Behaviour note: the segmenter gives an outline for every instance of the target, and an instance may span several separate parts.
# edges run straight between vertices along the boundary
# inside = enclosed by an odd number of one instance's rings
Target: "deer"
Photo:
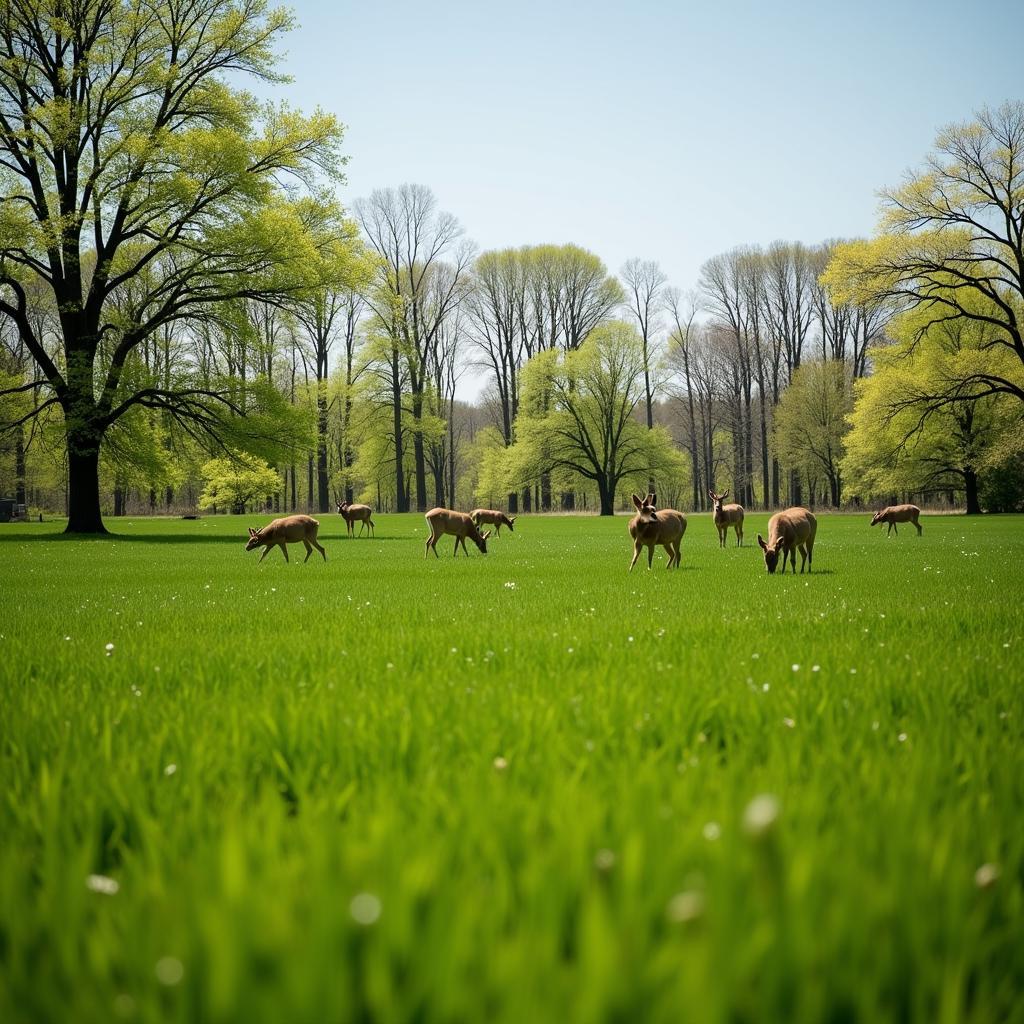
[[[287,544],[302,542],[306,549],[306,556],[303,562],[308,561],[314,547],[318,550],[326,562],[327,558],[324,548],[317,542],[318,521],[307,515],[293,515],[276,519],[266,526],[260,529],[249,528],[249,539],[246,546],[246,552],[262,545],[265,549],[258,562],[262,562],[273,547],[279,546],[287,563],[289,560]]]
[[[894,529],[898,537],[898,530],[895,524],[910,522],[915,526],[918,536],[922,535],[922,528],[919,522],[920,509],[912,504],[903,504],[887,507],[875,513],[870,524],[872,527],[879,523],[888,523],[887,538]]]
[[[345,501],[337,504],[337,511],[342,516],[346,523],[348,535],[354,535],[354,522],[359,521],[361,525],[359,535],[361,536],[364,529],[368,526],[370,535],[373,536],[374,526],[372,519],[372,510],[370,506],[363,504],[352,504]]]
[[[654,547],[662,544],[669,556],[666,568],[678,567],[680,563],[680,546],[687,524],[685,515],[673,509],[656,509],[656,494],[648,493],[644,499],[633,493],[632,500],[637,512],[628,525],[629,532],[634,541],[634,553],[628,571],[631,572],[644,546],[648,548],[648,569],[652,567]]]
[[[425,514],[425,518],[432,535],[426,540],[425,557],[430,550],[434,551],[435,557],[439,557],[436,550],[437,541],[444,535],[453,535],[455,539],[455,547],[453,555],[457,556],[458,549],[461,542],[464,553],[468,556],[465,540],[467,536],[473,541],[482,554],[487,554],[486,543],[491,531],[481,534],[473,520],[469,514],[440,507],[435,507]]]
[[[766,542],[758,532],[757,541],[764,553],[764,561],[769,574],[775,574],[780,551],[782,555],[782,573],[785,574],[787,558],[791,559],[793,572],[796,573],[796,549],[800,548],[801,558],[801,575],[806,563],[808,574],[811,570],[813,548],[816,532],[816,517],[806,509],[801,507],[792,507],[772,516],[768,525],[768,541]]]
[[[514,515],[510,516],[501,511],[488,509],[476,509],[471,512],[470,516],[478,528],[483,524],[493,525],[495,536],[500,535],[501,526],[507,526],[510,531],[514,532],[514,523],[518,517]]]
[[[744,508],[738,504],[733,503],[726,505],[722,504],[729,494],[728,490],[719,495],[709,488],[708,493],[713,502],[713,518],[719,535],[720,547],[725,547],[728,529],[731,525],[735,530],[737,546],[742,546],[743,534]]]

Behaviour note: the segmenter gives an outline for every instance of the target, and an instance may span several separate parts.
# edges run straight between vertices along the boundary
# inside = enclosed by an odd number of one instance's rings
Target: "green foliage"
[[[610,515],[621,480],[639,475],[655,478],[682,472],[682,461],[667,432],[659,427],[649,430],[633,415],[642,397],[644,359],[641,341],[634,327],[618,320],[595,327],[579,350],[564,352],[549,350],[536,355],[523,369],[516,443],[510,447],[505,464],[506,479],[516,488],[535,482],[544,471],[565,471],[593,482],[599,491],[602,513]]]
[[[831,484],[833,503],[838,505],[841,497],[841,461],[843,456],[847,427],[846,418],[853,406],[852,382],[849,367],[841,361],[824,361],[804,364],[794,372],[790,386],[784,391],[775,412],[773,440],[778,457],[785,465],[801,470],[809,480],[826,478]]]
[[[377,516],[377,542],[346,542],[339,516],[321,517],[328,563],[244,555],[246,518],[118,523],[119,540],[62,539],[37,523],[5,527],[0,715],[0,923],[0,1021],[292,1022],[319,1021],[614,1021],[788,1024],[1015,1021],[1024,984],[1022,894],[1024,871],[1024,688],[1021,684],[1024,518],[925,517],[923,536],[880,537],[864,516],[820,516],[813,575],[768,578],[756,546],[720,551],[710,516],[691,515],[679,572],[627,570],[631,546],[623,519],[522,517],[480,556],[424,560],[422,516]],[[745,810],[760,793],[774,795],[759,820],[744,824]],[[748,514],[747,535],[765,531],[766,515]]]
[[[205,488],[199,500],[199,507],[205,509],[218,507],[240,513],[246,511],[249,505],[257,501],[264,501],[280,487],[280,478],[274,469],[256,457],[243,452],[236,452],[226,456],[208,460],[202,467],[202,475],[205,482]]]
[[[842,467],[853,493],[866,497],[965,489],[965,473],[991,479],[993,498],[999,489],[994,478],[1009,469],[1015,455],[1010,439],[1019,436],[1021,421],[1019,403],[1007,395],[993,394],[978,398],[957,398],[957,383],[982,375],[1024,379],[1010,354],[990,344],[992,325],[957,320],[932,323],[928,313],[913,309],[896,318],[888,328],[894,344],[871,351],[874,374],[857,382],[855,404]],[[1012,487],[996,503],[1012,502]]]

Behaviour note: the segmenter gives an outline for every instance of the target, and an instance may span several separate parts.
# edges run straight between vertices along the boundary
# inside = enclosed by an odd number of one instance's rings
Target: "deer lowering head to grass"
[[[719,535],[720,547],[725,547],[728,528],[733,527],[735,531],[737,546],[742,546],[743,536],[744,508],[738,504],[732,503],[727,505],[722,504],[729,494],[728,490],[719,495],[709,488],[708,493],[713,502],[713,518]]]
[[[669,556],[666,568],[678,567],[680,563],[680,544],[687,525],[685,515],[673,509],[657,510],[655,493],[648,493],[644,499],[633,493],[632,500],[638,512],[630,521],[628,529],[634,543],[634,553],[629,568],[630,572],[639,557],[642,548],[646,545],[648,552],[648,567],[651,569],[655,545],[662,545]]]
[[[514,526],[517,516],[510,516],[501,511],[489,509],[475,509],[469,514],[478,528],[482,525],[490,525],[494,527],[495,536],[500,535],[500,526],[507,526],[509,530],[514,532]]]
[[[249,539],[246,546],[246,552],[262,545],[265,549],[258,562],[262,562],[272,548],[279,545],[287,563],[288,559],[287,544],[301,542],[306,547],[306,562],[315,547],[326,561],[326,551],[317,541],[318,521],[307,515],[294,515],[276,519],[261,529],[249,528]]]
[[[894,529],[898,535],[897,523],[912,523],[915,527],[919,536],[923,533],[919,521],[920,509],[911,503],[887,507],[875,513],[870,525],[873,526],[879,523],[888,523],[887,537]]]
[[[346,501],[337,504],[337,511],[345,520],[347,528],[347,534],[354,535],[354,525],[357,520],[360,524],[359,536],[368,527],[369,534],[373,536],[374,524],[372,520],[372,510],[370,506],[363,504],[351,504]]]
[[[483,554],[487,554],[486,543],[491,531],[481,534],[473,520],[469,514],[435,506],[424,516],[432,535],[426,540],[425,555],[432,549],[437,558],[436,544],[443,535],[451,535],[455,536],[455,548],[453,554],[457,555],[460,542],[464,552],[468,556],[465,540],[468,536]]]
[[[768,526],[768,539],[767,543],[758,533],[757,540],[764,553],[764,561],[769,574],[773,574],[776,570],[780,553],[782,557],[782,572],[785,573],[787,558],[791,559],[794,575],[796,571],[796,549],[799,548],[801,555],[801,565],[800,572],[803,573],[805,563],[810,573],[816,530],[816,517],[806,509],[799,507],[792,507],[771,517]]]

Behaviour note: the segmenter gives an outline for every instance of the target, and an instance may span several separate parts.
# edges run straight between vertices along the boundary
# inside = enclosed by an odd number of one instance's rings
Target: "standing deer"
[[[727,533],[730,526],[734,527],[738,546],[742,546],[743,534],[744,508],[738,504],[733,503],[726,505],[722,504],[729,494],[729,490],[719,495],[709,488],[708,493],[713,502],[713,518],[719,535],[720,547],[725,547]]]
[[[887,537],[894,530],[899,534],[895,524],[910,522],[915,526],[918,536],[922,535],[922,529],[919,523],[920,509],[912,504],[903,504],[885,508],[875,513],[870,525],[873,526],[879,523],[888,523]]]
[[[372,510],[370,506],[363,504],[351,504],[346,501],[338,504],[337,509],[338,513],[345,519],[347,527],[347,534],[354,535],[354,522],[359,521],[361,525],[359,536],[368,525],[370,534],[373,535],[374,525],[372,518]]]
[[[816,530],[816,517],[806,509],[801,507],[793,507],[772,516],[768,525],[769,538],[767,544],[759,533],[756,540],[764,553],[764,560],[769,574],[775,574],[779,553],[782,552],[782,572],[785,573],[787,557],[791,559],[793,572],[796,573],[796,549],[800,548],[801,558],[800,574],[804,573],[804,564],[810,573]]]
[[[669,556],[666,568],[678,567],[680,563],[680,546],[687,524],[685,515],[673,509],[656,510],[656,495],[649,492],[644,500],[635,494],[631,496],[638,513],[631,519],[628,527],[630,535],[634,541],[634,554],[629,567],[630,573],[638,558],[642,547],[646,546],[648,550],[648,568],[652,566],[654,547],[662,544]]]
[[[265,549],[259,561],[261,563],[274,546],[279,546],[287,563],[289,559],[287,548],[288,543],[302,542],[307,550],[304,562],[308,560],[314,547],[320,552],[326,562],[326,551],[317,541],[318,521],[307,515],[294,515],[276,519],[261,529],[249,528],[249,539],[246,546],[246,552],[262,545]]]
[[[507,526],[509,530],[514,532],[514,526],[517,516],[510,516],[498,510],[482,509],[475,509],[469,514],[478,528],[483,524],[493,525],[495,536],[500,535],[501,526]]]
[[[469,514],[435,506],[424,516],[431,531],[431,536],[426,540],[425,555],[433,549],[435,557],[439,557],[436,550],[437,541],[446,534],[455,535],[455,548],[453,554],[456,555],[460,544],[468,558],[465,540],[467,536],[474,542],[481,553],[486,554],[486,542],[490,534],[490,530],[481,535],[473,520]]]

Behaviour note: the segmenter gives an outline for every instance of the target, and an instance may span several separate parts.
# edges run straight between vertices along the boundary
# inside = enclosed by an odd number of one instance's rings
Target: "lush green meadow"
[[[766,576],[754,536],[767,517],[748,516],[747,547],[720,550],[710,518],[691,515],[679,572],[627,568],[631,554],[625,518],[521,518],[514,535],[491,539],[489,554],[423,559],[423,518],[378,515],[376,540],[345,540],[339,516],[320,516],[329,562],[243,552],[248,519],[117,521],[117,539],[62,539],[53,523],[0,526],[0,1021],[24,1021],[832,1021],[999,1021],[1024,1019],[1024,518],[926,518],[921,539],[907,526],[889,540],[864,517],[820,516],[813,575]]]

